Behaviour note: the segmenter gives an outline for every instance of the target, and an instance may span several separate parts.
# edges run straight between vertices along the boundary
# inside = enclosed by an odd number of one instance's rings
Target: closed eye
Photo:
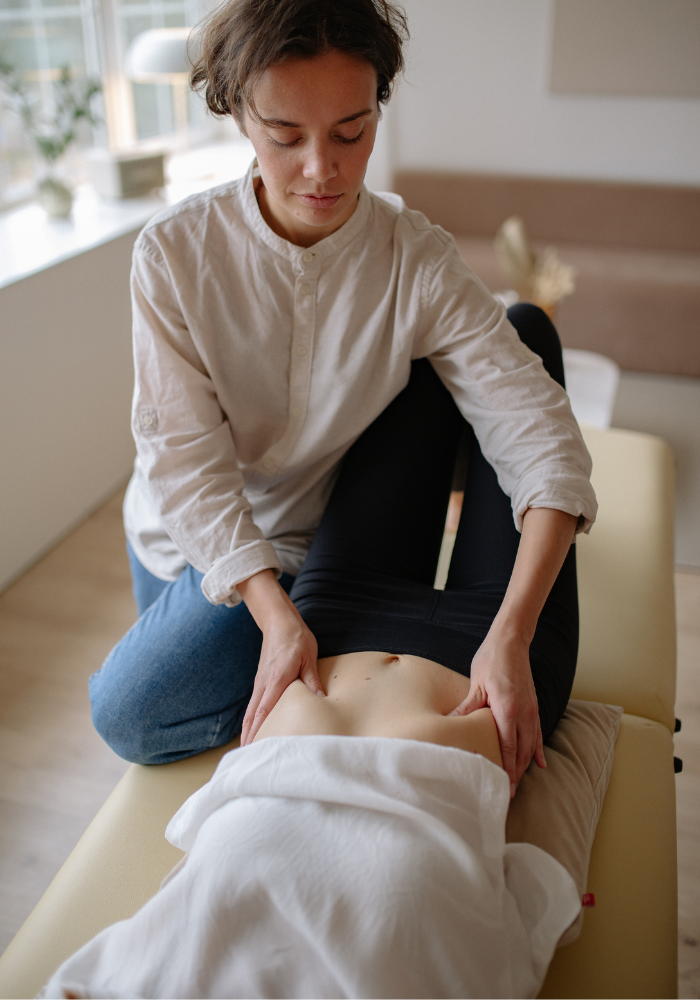
[[[343,144],[353,144],[358,142],[362,138],[364,133],[364,129],[356,136],[351,138],[347,138],[342,136],[336,136]]]
[[[294,147],[302,141],[302,137],[298,137],[290,142],[286,143],[281,142],[275,139],[271,136],[268,136],[270,143],[277,148],[289,149]],[[354,137],[346,137],[339,135],[334,137],[340,142],[347,145],[354,144],[360,141],[364,134],[364,128]]]
[[[291,142],[287,143],[280,142],[276,140],[270,136],[267,136],[271,144],[279,148],[290,148],[296,146],[301,140],[301,136]]]

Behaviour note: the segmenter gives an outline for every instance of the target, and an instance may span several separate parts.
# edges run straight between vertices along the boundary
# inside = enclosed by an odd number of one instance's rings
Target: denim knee
[[[134,696],[134,689],[126,686],[118,688],[104,681],[104,673],[109,661],[109,657],[102,668],[89,678],[89,688],[93,725],[99,735],[116,754],[131,763],[148,764],[160,762],[154,759],[153,734],[152,724],[148,722],[149,712],[142,695]]]
[[[103,666],[89,681],[94,727],[112,749],[128,761],[151,764],[177,760],[228,742],[237,733],[251,694],[260,656],[262,634],[244,603],[233,608],[211,605],[201,593],[201,575],[188,566],[177,580],[168,585],[111,652]],[[279,582],[288,593],[294,578],[285,573]]]

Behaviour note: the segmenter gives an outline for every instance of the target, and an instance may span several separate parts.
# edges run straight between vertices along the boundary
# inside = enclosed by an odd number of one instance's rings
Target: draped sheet
[[[191,797],[171,820],[165,836],[187,856],[158,892],[134,917],[107,928],[62,965],[42,992],[44,997],[309,997],[536,997],[559,938],[580,912],[580,900],[572,878],[556,860],[533,845],[504,843],[510,785],[504,772],[484,758],[458,749],[403,739],[311,736],[269,738],[225,755],[211,781]]]

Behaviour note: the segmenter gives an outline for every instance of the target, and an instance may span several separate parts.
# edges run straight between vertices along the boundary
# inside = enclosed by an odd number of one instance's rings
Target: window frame
[[[208,11],[207,0],[76,0],[68,4],[44,5],[41,0],[28,0],[28,6],[0,9],[0,26],[24,24],[35,29],[33,42],[36,50],[41,100],[45,107],[51,107],[52,91],[49,75],[56,67],[52,66],[46,42],[45,24],[71,18],[81,19],[83,54],[86,75],[100,79],[102,86],[101,100],[104,125],[95,129],[93,146],[105,145],[114,150],[158,149],[168,152],[183,142],[173,126],[163,125],[170,113],[162,91],[157,99],[160,103],[156,113],[161,130],[150,136],[138,138],[134,91],[125,71],[126,39],[127,34],[125,18],[134,15],[150,19],[154,27],[171,15],[182,17],[188,26],[194,26]],[[26,181],[0,185],[0,212],[32,199],[34,185]],[[215,141],[219,131],[214,118],[205,123],[193,123],[190,117],[189,138],[192,145]],[[0,127],[5,113],[0,107]]]

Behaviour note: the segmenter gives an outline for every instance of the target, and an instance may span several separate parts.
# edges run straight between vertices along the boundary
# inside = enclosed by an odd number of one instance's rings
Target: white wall
[[[395,165],[394,160],[395,147],[394,140],[394,106],[393,101],[383,109],[382,119],[380,120],[373,150],[369,161],[365,178],[365,184],[371,191],[390,191],[392,187],[393,173]]]
[[[396,95],[392,115],[394,167],[439,169],[682,184],[700,184],[700,99],[554,95],[547,91],[553,11],[553,0],[403,0],[411,33],[407,74]]]
[[[16,577],[124,482],[133,463],[134,447],[128,422],[133,381],[130,303],[128,280],[135,231],[0,289],[0,536],[0,589]]]

